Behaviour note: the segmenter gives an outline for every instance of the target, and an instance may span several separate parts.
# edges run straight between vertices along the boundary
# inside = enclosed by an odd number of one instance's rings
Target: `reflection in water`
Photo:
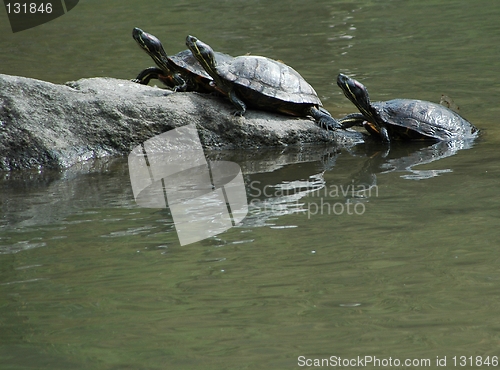
[[[249,214],[244,222],[244,226],[272,226],[277,219],[281,216],[293,214],[305,214],[309,217],[325,210],[329,214],[363,214],[365,210],[363,202],[367,202],[370,198],[378,196],[377,175],[395,172],[403,172],[402,178],[412,180],[423,180],[452,172],[452,168],[419,170],[414,167],[432,163],[456,154],[459,150],[472,148],[473,140],[462,140],[458,141],[431,143],[427,142],[407,143],[395,143],[390,150],[383,145],[362,145],[350,150],[351,154],[359,156],[360,152],[364,152],[360,158],[365,157],[361,171],[351,174],[351,178],[340,184],[328,184],[323,177],[324,171],[336,172],[335,167],[339,153],[325,153],[321,161],[322,172],[308,174],[304,170],[297,172],[297,179],[277,182],[273,184],[253,181],[247,184],[249,203]],[[293,167],[294,162],[287,163]]]
[[[134,200],[129,184],[128,171],[122,159],[117,158],[84,162],[60,172],[49,170],[36,173],[26,171],[6,173],[0,181],[0,196],[2,216],[0,220],[0,230],[48,225],[60,222],[66,217],[90,209],[98,209],[104,207],[113,207],[134,208]]]
[[[452,168],[420,170],[414,167],[429,164],[454,155],[460,150],[472,148],[474,141],[454,141],[430,144],[423,142],[392,145],[390,151],[378,143],[359,145],[341,154],[334,147],[293,148],[255,152],[229,152],[217,151],[207,154],[211,161],[231,160],[239,164],[246,177],[247,198],[249,205],[249,214],[244,222],[245,226],[267,225],[270,221],[283,215],[308,212],[307,198],[332,193],[332,185],[327,184],[322,176],[325,171],[334,173],[338,170],[338,158],[351,155],[364,165],[342,184],[338,184],[337,197],[363,200],[362,190],[368,192],[377,185],[377,175],[400,171],[404,179],[421,180],[452,172]],[[0,229],[26,228],[59,223],[72,214],[91,214],[93,209],[122,207],[130,210],[137,209],[131,189],[127,166],[122,159],[108,159],[84,163],[61,172],[34,173],[14,173],[6,175],[0,183],[2,190],[2,218],[0,222]],[[40,246],[38,242],[28,242],[9,246],[6,250],[13,252]],[[355,194],[347,189],[355,189]],[[86,222],[82,220],[70,222]]]
[[[285,181],[277,184],[268,184],[264,185],[252,182],[250,188],[249,214],[244,221],[243,226],[249,227],[262,226],[273,226],[272,221],[277,219],[281,216],[297,213],[306,213],[308,210],[307,205],[302,199],[325,188],[325,181],[322,173],[312,175],[306,180]]]
[[[236,163],[223,160],[207,163],[195,124],[189,124],[158,135],[135,147],[128,157],[130,180],[135,200],[140,207],[165,209],[167,204],[174,220],[181,245],[190,244],[221,233],[243,220],[248,210],[245,188],[240,168]]]
[[[412,168],[418,165],[428,164],[436,161],[456,154],[459,150],[472,148],[473,140],[455,140],[457,141],[443,142],[439,142],[427,147],[414,152],[407,156],[396,159],[389,159],[380,167],[387,170],[381,173],[394,172],[410,172],[410,174],[401,175],[402,178],[414,180],[420,180],[434,177],[446,173],[452,172],[452,169],[418,170]]]
[[[453,141],[432,143],[426,142],[400,143],[393,144],[390,149],[381,149],[381,147],[372,147],[369,145],[364,146],[365,155],[369,157],[362,171],[354,177],[366,178],[370,178],[369,182],[373,182],[373,178],[377,173],[384,174],[395,172],[403,172],[402,178],[412,180],[422,180],[438,176],[445,173],[453,172],[452,168],[423,170],[415,169],[416,166],[429,164],[454,155],[460,150],[473,148],[474,142],[474,138],[467,140],[457,140]]]

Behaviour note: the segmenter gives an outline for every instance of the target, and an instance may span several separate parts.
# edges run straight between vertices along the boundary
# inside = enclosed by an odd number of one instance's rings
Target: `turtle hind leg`
[[[338,129],[342,127],[337,120],[336,120],[330,115],[328,111],[321,107],[312,106],[308,112],[315,120],[317,125],[322,128],[326,130],[334,130]]]
[[[231,89],[228,94],[228,97],[231,102],[238,109],[232,114],[235,116],[242,116],[245,114],[246,110],[246,104],[239,98],[234,90],[235,89]]]
[[[390,144],[390,137],[387,128],[383,126],[381,126],[380,129],[380,134],[382,141],[387,143]]]
[[[173,80],[174,78],[175,84],[174,91],[177,92],[184,92],[188,91],[188,86],[187,81],[186,81],[180,76],[181,75],[176,73],[176,74],[173,75]]]

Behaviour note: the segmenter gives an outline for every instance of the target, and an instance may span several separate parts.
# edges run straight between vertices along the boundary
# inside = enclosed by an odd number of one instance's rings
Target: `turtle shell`
[[[194,56],[190,50],[185,50],[169,57],[170,61],[174,63],[178,67],[189,73],[194,74],[209,80],[212,81],[212,79],[209,75]],[[222,65],[234,59],[230,55],[218,52],[214,52],[217,64]]]
[[[321,102],[312,86],[296,71],[283,63],[261,56],[241,56],[233,59],[229,62],[222,65],[218,64],[217,71],[221,77],[233,83],[238,87],[238,91],[250,105],[264,105],[267,103],[271,104],[273,99],[285,103],[290,107],[294,104],[303,105],[314,105],[321,106]]]
[[[387,101],[372,103],[372,106],[377,113],[380,122],[385,124],[391,138],[406,140],[425,139],[434,139],[444,141],[473,138],[477,136],[478,130],[477,128],[457,113],[439,104],[426,101],[405,99],[395,99]]]

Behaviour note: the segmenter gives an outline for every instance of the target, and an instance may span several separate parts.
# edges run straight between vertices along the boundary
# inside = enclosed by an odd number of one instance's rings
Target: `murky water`
[[[209,158],[235,161],[243,168],[251,212],[243,224],[208,240],[181,247],[169,211],[139,208],[134,202],[126,160],[120,158],[82,164],[64,172],[20,173],[3,174],[0,183],[0,364],[2,369],[273,369],[308,368],[312,359],[374,357],[381,359],[431,360],[432,367],[446,355],[448,367],[455,367],[476,368],[477,355],[484,361],[500,355],[500,302],[499,235],[500,131],[497,127],[499,79],[500,2],[435,1],[411,2],[389,1],[254,1],[189,2],[87,1],[56,21],[12,35],[5,13],[0,14],[0,72],[37,78],[59,83],[84,77],[103,76],[130,79],[153,62],[132,41],[131,31],[136,25],[160,37],[169,52],[184,50],[184,37],[191,33],[223,52],[234,54],[261,54],[285,61],[306,77],[335,116],[355,111],[334,83],[339,70],[357,78],[367,86],[374,101],[401,97],[438,101],[442,93],[453,97],[463,115],[484,131],[475,143],[448,145],[394,145],[388,154],[383,146],[369,145],[339,152],[330,147],[291,148],[280,150],[208,153]]]

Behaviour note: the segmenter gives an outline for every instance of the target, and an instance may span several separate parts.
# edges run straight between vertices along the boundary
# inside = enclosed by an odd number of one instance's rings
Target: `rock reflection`
[[[421,142],[415,143],[394,143],[388,151],[386,146],[376,142],[370,142],[350,148],[339,149],[331,146],[310,146],[253,151],[206,151],[207,159],[214,161],[226,160],[238,163],[244,176],[249,206],[249,213],[242,227],[265,226],[274,226],[280,216],[309,212],[308,205],[322,197],[331,201],[350,202],[354,205],[361,202],[368,202],[371,196],[376,196],[377,176],[397,172],[404,180],[424,180],[452,172],[453,168],[439,166],[436,161],[455,155],[458,151],[471,148],[474,141],[454,141],[434,143]],[[127,214],[138,211],[131,189],[126,161],[120,158],[87,162],[61,172],[21,172],[6,174],[0,181],[1,194],[0,199],[1,214],[0,231],[16,229],[21,232],[27,228],[65,223],[68,216],[76,214],[84,215],[89,212],[102,212],[106,209],[124,209]],[[166,226],[171,217],[168,209],[158,211]],[[102,215],[109,222],[117,222],[122,216]],[[25,245],[12,246],[6,247],[12,253]],[[419,165],[426,165],[425,169],[419,169]],[[336,178],[334,185],[331,180],[332,176]],[[428,167],[434,162],[433,168]]]

